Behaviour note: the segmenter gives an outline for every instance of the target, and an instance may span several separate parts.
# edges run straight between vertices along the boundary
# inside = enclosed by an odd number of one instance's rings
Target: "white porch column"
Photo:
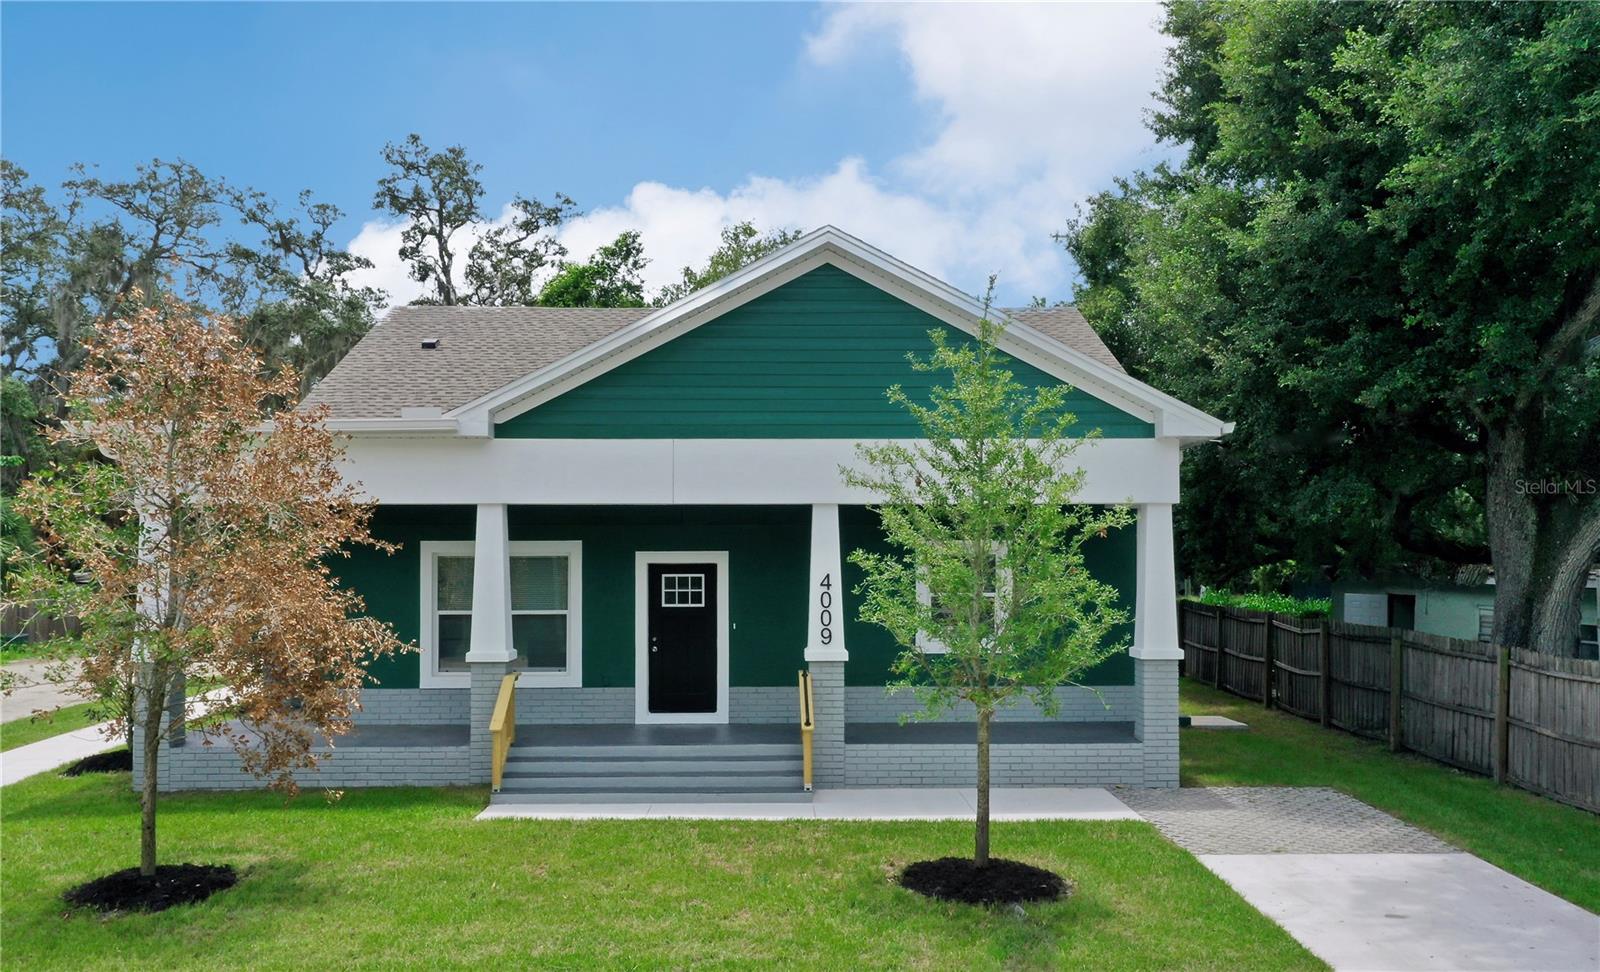
[[[515,659],[510,606],[510,568],[507,506],[503,504],[479,504],[476,511],[472,613],[469,646],[465,659],[470,670],[470,699],[469,756],[475,781],[488,782],[490,777],[491,743],[489,724],[502,680],[512,670]]]
[[[1136,567],[1137,579],[1134,638],[1131,653],[1134,658],[1161,660],[1181,660],[1183,656],[1178,638],[1172,504],[1142,504],[1137,507],[1136,545],[1137,555]]]
[[[848,659],[843,626],[845,611],[838,504],[813,504],[812,511],[810,565],[808,595],[808,642],[803,655],[811,674],[814,699],[813,780],[818,787],[839,787],[845,785],[845,696],[844,667]]]
[[[1136,548],[1136,572],[1137,580],[1134,641],[1130,652],[1134,659],[1137,700],[1136,730],[1143,748],[1144,782],[1146,786],[1173,787],[1178,786],[1178,662],[1183,658],[1177,626],[1175,566],[1171,504],[1142,504],[1137,507]]]
[[[477,508],[473,572],[472,613],[469,649],[465,659],[469,664],[480,662],[507,662],[514,659],[510,605],[510,574],[507,506],[503,504],[479,504]]]

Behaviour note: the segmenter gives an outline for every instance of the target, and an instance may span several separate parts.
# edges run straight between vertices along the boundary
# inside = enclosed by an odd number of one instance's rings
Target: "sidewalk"
[[[0,753],[0,788],[78,760],[120,746],[122,739],[107,739],[103,731],[111,724],[103,723],[97,725],[68,732]]]
[[[797,819],[870,820],[971,820],[975,812],[975,790],[971,788],[852,788],[818,790],[812,803],[643,803],[621,804],[502,803],[489,806],[476,819]],[[1101,788],[994,788],[991,792],[993,820],[1136,820],[1140,817]]]
[[[1119,797],[1234,888],[1238,893],[1337,970],[1583,970],[1600,969],[1600,918],[1346,795],[1324,788],[1262,787],[1116,791]]]
[[[103,732],[110,723],[103,723],[57,735],[0,753],[0,788],[24,779],[65,765],[94,754],[119,747],[124,742],[120,739],[107,739]],[[192,718],[197,718],[208,710],[210,701],[223,691],[219,689],[191,699],[194,706]],[[198,735],[192,738],[191,745],[199,745]]]

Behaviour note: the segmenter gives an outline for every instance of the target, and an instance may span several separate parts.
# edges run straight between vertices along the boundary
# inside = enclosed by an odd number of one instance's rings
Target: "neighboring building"
[[[1494,580],[1487,568],[1460,571],[1451,582],[1431,581],[1404,577],[1381,581],[1343,580],[1332,585],[1333,617],[1354,623],[1401,628],[1462,639],[1490,642],[1494,616]],[[1591,575],[1580,603],[1580,637],[1575,649],[1576,656],[1593,659],[1600,656],[1600,639],[1597,635],[1597,617],[1600,613],[1600,573]]]
[[[488,783],[494,758],[489,723],[507,673],[516,673],[516,736],[499,799],[679,798],[734,793],[802,797],[799,671],[813,680],[816,787],[973,783],[972,724],[898,723],[915,702],[883,691],[897,647],[885,632],[857,621],[859,573],[844,558],[852,549],[886,546],[867,496],[840,483],[857,441],[917,436],[917,426],[883,394],[895,382],[917,393],[934,379],[909,367],[907,353],[927,353],[930,328],[967,340],[984,310],[974,299],[839,231],[826,227],[665,309],[395,308],[310,395],[349,436],[347,473],[378,503],[373,532],[400,547],[393,556],[362,550],[338,568],[373,613],[422,650],[374,666],[356,729],[309,784],[336,785]],[[1172,531],[1181,447],[1225,434],[1227,425],[1129,377],[1073,309],[1011,310],[1002,343],[1017,377],[1027,385],[1069,384],[1079,428],[1104,435],[1081,450],[1085,503],[1135,503],[1138,526],[1105,537],[1087,551],[1091,569],[1118,587],[1135,620],[1117,635],[1132,647],[1088,675],[1086,687],[1064,688],[1055,720],[1026,705],[1005,712],[993,738],[997,785],[1177,784],[1177,641]],[[164,759],[166,788],[231,788],[251,785],[226,747],[185,746]]]

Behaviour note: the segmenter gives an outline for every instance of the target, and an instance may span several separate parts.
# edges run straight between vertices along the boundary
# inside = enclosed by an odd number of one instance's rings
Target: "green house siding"
[[[845,634],[849,660],[845,667],[846,684],[857,686],[885,685],[891,678],[890,665],[902,649],[886,630],[859,620],[860,596],[853,593],[864,577],[858,567],[846,561],[843,570],[847,584]],[[1085,558],[1090,571],[1122,592],[1121,606],[1132,616],[1136,586],[1136,551],[1134,531],[1129,527],[1085,545]],[[890,552],[892,548],[883,537],[876,513],[866,507],[841,507],[840,524],[841,540],[846,559],[852,550],[863,549],[875,552]],[[1091,685],[1129,685],[1133,683],[1133,659],[1122,651],[1087,673],[1082,682]],[[1111,636],[1123,644],[1131,643],[1132,629],[1131,621]]]
[[[509,516],[510,540],[577,540],[583,543],[583,680],[586,687],[632,687],[635,661],[635,554],[639,551],[726,550],[729,558],[730,682],[731,686],[790,686],[804,661],[810,544],[810,507],[681,507],[512,507]],[[416,643],[420,637],[421,541],[473,539],[474,510],[465,506],[384,506],[374,516],[373,534],[400,546],[392,556],[362,548],[334,565],[339,577],[365,597],[368,613],[392,624],[401,640]],[[897,648],[886,632],[857,620],[859,571],[846,563],[844,638],[851,658],[846,667],[848,685],[883,685]],[[1086,548],[1092,570],[1124,591],[1125,606],[1131,610],[1135,582],[1133,532],[1126,529]],[[862,506],[841,509],[841,538],[844,551],[885,548],[875,514]],[[369,671],[380,687],[413,688],[419,685],[420,655],[409,653],[373,663]],[[1091,684],[1131,684],[1132,661],[1123,653],[1097,668],[1085,680]]]
[[[810,531],[810,507],[682,507],[642,508],[610,507],[512,507],[509,517],[510,540],[577,540],[583,543],[583,678],[587,687],[633,686],[635,655],[635,555],[637,551],[726,550],[729,556],[730,683],[735,686],[790,685],[803,664]],[[401,546],[392,557],[364,549],[335,567],[342,579],[365,596],[369,614],[392,623],[401,639],[416,643],[420,636],[421,540],[472,540],[475,514],[471,507],[380,507],[372,525],[374,534]],[[369,672],[385,687],[418,687],[421,657],[413,653],[374,663]]]
[[[930,329],[944,329],[954,343],[972,340],[922,311],[835,267],[823,266],[542,405],[500,423],[494,434],[509,438],[874,438],[918,436],[918,427],[904,411],[885,400],[886,387],[897,382],[922,401],[938,376],[913,371],[906,353],[927,354]],[[1106,437],[1152,437],[1154,426],[1075,389],[1068,402],[1082,429],[1099,428]],[[1009,365],[1020,382],[1031,387],[1060,384],[1056,378],[1015,360]]]

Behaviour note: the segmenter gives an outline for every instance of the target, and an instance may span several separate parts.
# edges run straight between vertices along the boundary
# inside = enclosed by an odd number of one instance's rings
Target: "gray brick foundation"
[[[1059,708],[1055,716],[1049,718],[1030,700],[1024,699],[996,714],[995,720],[1008,722],[1023,721],[1134,721],[1137,698],[1136,687],[1131,685],[1111,685],[1098,687],[1064,686],[1055,692]],[[897,722],[902,714],[909,715],[921,711],[922,705],[911,691],[904,690],[889,696],[884,688],[873,686],[851,686],[846,689],[848,717],[851,722]],[[976,718],[970,705],[964,703],[935,720],[943,722],[971,722]]]
[[[991,747],[991,779],[994,786],[1064,786],[1141,785],[1145,777],[1140,744],[1068,745],[1031,745],[995,745]],[[846,746],[846,786],[975,786],[976,777],[975,745],[888,745],[860,744]]]
[[[471,774],[467,747],[346,747],[331,752],[317,770],[296,772],[296,781],[302,788],[343,788],[393,786],[435,786],[477,783]],[[192,736],[185,748],[164,750],[160,763],[159,789],[163,791],[196,790],[245,790],[262,788],[266,783],[245,773],[231,744],[220,740],[207,747]],[[133,783],[135,790],[142,786],[142,767],[136,759]]]

